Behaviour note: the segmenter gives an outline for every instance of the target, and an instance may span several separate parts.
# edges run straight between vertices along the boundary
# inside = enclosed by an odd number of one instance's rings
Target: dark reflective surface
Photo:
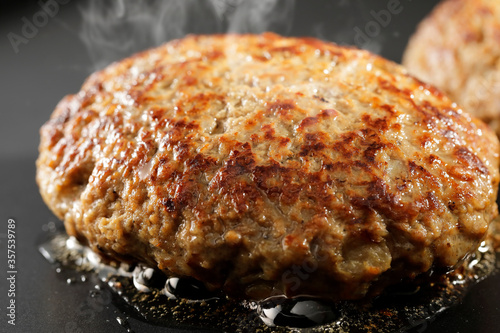
[[[306,328],[318,326],[331,323],[341,318],[340,312],[335,309],[331,304],[318,300],[303,298],[291,299],[278,298],[268,300],[259,304],[258,312],[262,320],[269,326],[287,326],[297,328]]]
[[[38,252],[36,244],[51,220],[58,222],[41,200],[34,180],[39,128],[49,117],[57,102],[66,94],[77,92],[92,67],[84,46],[78,37],[80,18],[78,7],[83,2],[74,0],[60,7],[59,11],[25,43],[19,44],[19,53],[15,52],[7,35],[12,32],[22,36],[23,18],[31,21],[40,8],[36,1],[0,1],[0,86],[1,90],[0,131],[0,269],[3,273],[0,282],[0,332],[126,332],[128,327],[136,332],[175,332],[180,331],[155,326],[127,316],[121,307],[117,307],[109,291],[100,288],[95,278],[77,279],[69,285],[64,271],[58,272]],[[355,31],[365,32],[366,24],[375,20],[371,10],[378,12],[385,9],[389,1],[302,1],[297,5],[289,32],[292,35],[311,35],[346,44],[365,43],[367,39]],[[454,332],[467,333],[471,332],[496,333],[500,324],[500,275],[496,274],[473,287],[460,305],[429,321],[420,322],[412,332],[449,333]],[[418,1],[400,0],[403,11],[391,17],[390,21],[377,36],[368,40],[369,47],[377,49],[384,56],[399,62],[408,37],[417,23],[437,1]],[[9,218],[16,220],[17,264],[16,297],[16,326],[7,325],[6,310],[7,305],[6,260],[6,223]]]
[[[144,292],[151,292],[151,288],[163,289],[167,280],[164,274],[161,274],[157,271],[151,268],[144,268],[141,266],[137,266],[133,273],[133,281],[134,285],[139,291]]]
[[[207,290],[204,284],[194,279],[184,278],[170,277],[166,282],[164,291],[167,296],[171,298],[185,299],[192,300],[207,300],[216,297],[216,294],[211,292]]]

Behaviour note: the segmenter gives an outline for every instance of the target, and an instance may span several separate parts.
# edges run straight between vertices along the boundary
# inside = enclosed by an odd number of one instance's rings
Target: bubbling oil
[[[243,301],[228,298],[221,292],[210,291],[199,281],[192,279],[166,276],[160,271],[150,267],[120,263],[104,264],[98,255],[61,231],[52,234],[49,239],[39,246],[39,250],[48,261],[74,274],[68,281],[82,280],[88,274],[96,274],[102,282],[122,301],[118,305],[128,315],[155,325],[179,328],[199,328],[239,332],[403,332],[429,324],[440,313],[460,302],[469,287],[491,275],[495,271],[496,253],[489,241],[483,242],[477,251],[464,260],[463,264],[452,272],[447,274],[430,274],[418,284],[403,284],[390,287],[380,296],[369,300],[333,302],[307,297],[288,298],[277,296],[258,302]]]

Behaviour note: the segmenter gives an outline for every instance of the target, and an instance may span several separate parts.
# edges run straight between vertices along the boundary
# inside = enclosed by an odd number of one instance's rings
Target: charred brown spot
[[[162,203],[165,208],[168,212],[174,212],[175,210],[175,205],[174,201],[170,198],[166,199],[163,199]]]
[[[394,105],[393,105],[384,104],[380,106],[383,110],[391,114],[396,114],[395,107]]]
[[[459,166],[452,166],[447,169],[449,175],[459,180],[467,182],[472,181],[474,178],[469,169],[465,167]]]
[[[187,161],[187,165],[190,170],[194,172],[205,172],[210,168],[215,165],[216,165],[216,161],[215,159],[210,157],[204,156],[201,154],[197,154],[195,157]]]
[[[304,143],[301,148],[299,155],[302,156],[309,156],[321,151],[326,148],[325,141],[326,143],[326,134],[321,132],[316,133],[305,133]]]
[[[427,205],[426,209],[436,210],[437,209],[440,207],[440,203],[438,199],[434,193],[430,191],[426,193],[426,199]]]
[[[314,125],[318,123],[318,118],[316,117],[306,117],[301,121],[299,125],[298,130],[303,130],[307,127]]]
[[[359,137],[357,133],[353,132],[348,132],[341,135],[340,134],[339,140],[335,141],[332,146],[333,150],[340,153],[345,158],[350,158],[355,154],[359,153],[359,150],[353,143],[354,140]]]
[[[315,95],[312,97],[324,103],[328,103],[328,101],[324,98],[320,96],[316,95]]]
[[[457,158],[461,163],[474,168],[474,169],[478,171],[484,175],[488,175],[488,170],[487,168],[478,156],[473,153],[466,147],[462,146],[463,147],[456,147],[454,151],[454,153]]]
[[[192,176],[189,172],[180,177],[176,182],[177,186],[173,198],[175,207],[183,208],[188,207],[193,207],[197,204],[199,192],[199,189],[197,179],[189,178]]]
[[[334,117],[338,116],[339,112],[334,109],[324,109],[320,111],[319,116],[319,117],[324,118]]]
[[[302,38],[302,42],[314,48],[316,52],[318,50],[321,56],[325,56],[327,54],[330,56],[334,56],[338,58],[345,58],[345,53],[341,52],[336,48],[331,45],[326,44],[317,39],[309,37],[304,37],[306,38]],[[350,47],[345,47],[348,48]]]
[[[403,126],[399,123],[394,123],[391,125],[391,129],[395,130],[396,131],[401,131],[402,127]]]
[[[294,102],[290,100],[284,101],[280,101],[278,100],[268,106],[268,111],[275,113],[282,116],[286,116],[289,112],[291,110],[295,109],[295,106],[296,107]]]
[[[170,139],[179,140],[184,137],[181,132],[185,131],[189,131],[198,130],[200,127],[198,123],[194,121],[189,121],[185,118],[177,120],[178,119],[172,119],[164,118],[159,124],[159,126],[168,129],[167,136],[170,136]]]
[[[81,99],[81,104],[82,108],[85,108],[91,105],[95,102],[95,98],[96,96],[94,92],[90,91],[89,91],[83,95]]]
[[[269,57],[263,56],[265,55],[257,54],[253,54],[252,57],[253,59],[263,62],[265,62],[269,61]]]
[[[254,127],[257,125],[257,121],[256,120],[252,118],[253,119],[248,119],[245,123],[245,128],[248,132],[249,131]]]
[[[206,60],[213,61],[223,57],[225,55],[224,52],[223,52],[219,50],[211,50],[209,51],[204,53],[203,56],[204,60]]]
[[[383,149],[386,148],[386,144],[385,144],[378,142],[373,142],[366,148],[363,154],[367,162],[371,163],[375,163],[375,158],[378,152]]]
[[[198,79],[197,78],[190,75],[186,75],[185,77],[184,75],[183,81],[186,86],[192,86],[198,83]]]
[[[148,112],[153,120],[158,121],[164,117],[164,116],[168,111],[166,108],[158,106],[153,106]]]
[[[432,164],[436,162],[440,162],[442,160],[439,157],[433,154],[429,155],[427,159],[429,164]]]
[[[252,178],[256,185],[265,192],[270,199],[275,201],[280,200],[285,204],[294,204],[298,199],[302,186],[293,182],[298,176],[298,171],[294,169],[280,166],[277,162],[273,162],[267,165],[256,166],[252,173]]]
[[[392,83],[382,78],[378,78],[378,82],[380,87],[381,88],[392,93],[396,95],[409,95],[409,93],[406,93],[402,90],[397,87]]]
[[[273,140],[275,137],[275,130],[272,125],[268,124],[264,125],[263,125],[261,129],[264,134],[265,141],[266,140],[270,141]]]
[[[275,47],[271,49],[270,48],[270,53],[281,53],[293,55],[297,55],[301,53],[299,45],[293,45],[289,46]]]
[[[462,37],[464,40],[465,41],[469,43],[476,42],[480,42],[483,38],[483,34],[479,31],[470,31],[470,30],[463,33],[462,32]]]
[[[425,168],[423,166],[419,165],[413,161],[409,161],[409,169],[411,177],[417,178],[416,177],[422,178],[431,185],[435,187],[439,187],[439,182],[436,177]]]
[[[419,143],[422,148],[426,148],[428,144],[430,144],[431,143],[433,139],[429,133],[424,133],[424,134],[418,137],[417,139]]]
[[[375,119],[370,115],[365,113],[362,117],[362,121],[372,128],[372,129],[376,130],[380,132],[386,131],[389,127],[389,121],[386,117],[382,118],[375,118]]]
[[[388,185],[382,180],[377,178],[372,181],[368,182],[366,186],[367,194],[366,196],[353,196],[350,200],[352,205],[362,210],[367,214],[370,214],[374,211],[395,221],[404,221],[411,218],[415,213],[410,211],[404,210],[401,205],[396,199],[395,195],[390,190]]]
[[[291,139],[287,137],[280,137],[279,140],[279,144],[282,148],[283,147],[287,145],[291,142]]]
[[[242,149],[243,150],[233,150],[230,155],[225,167],[225,171],[228,175],[233,176],[243,175],[251,172],[256,163],[250,146],[248,143],[244,143]]]

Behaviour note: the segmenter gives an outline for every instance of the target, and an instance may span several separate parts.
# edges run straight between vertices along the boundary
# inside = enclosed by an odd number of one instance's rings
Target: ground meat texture
[[[499,146],[496,136],[485,124],[464,112],[438,90],[409,76],[402,67],[368,52],[307,38],[286,38],[270,33],[259,35],[189,36],[120,61],[89,77],[78,94],[67,96],[59,103],[50,120],[41,129],[40,155],[37,164],[37,180],[44,200],[57,216],[65,222],[66,231],[104,257],[112,260],[141,262],[178,277],[194,277],[212,288],[221,288],[231,296],[256,300],[283,293],[288,296],[309,295],[335,299],[358,299],[396,281],[411,279],[434,268],[448,268],[457,264],[484,239],[493,218],[497,215],[498,162]]]
[[[411,39],[404,56],[403,63],[412,74],[425,81],[435,85],[448,94],[451,98],[464,107],[466,111],[488,123],[500,136],[500,0],[449,0],[441,2],[430,15],[419,26],[416,32]]]

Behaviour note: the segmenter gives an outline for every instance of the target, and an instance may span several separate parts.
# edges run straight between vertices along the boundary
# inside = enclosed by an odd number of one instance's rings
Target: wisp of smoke
[[[228,32],[241,33],[261,33],[265,31],[274,31],[285,35],[291,28],[293,21],[293,12],[295,0],[248,0],[242,2],[237,8],[229,23]]]
[[[273,31],[283,34],[288,33],[292,25],[295,0],[145,0],[141,1],[131,0],[89,0],[80,8],[82,15],[82,26],[80,36],[88,51],[94,66],[93,70],[104,67],[111,62],[148,48],[159,45],[169,40],[182,37],[190,33],[204,34],[229,32],[236,33],[260,33],[264,31]]]

